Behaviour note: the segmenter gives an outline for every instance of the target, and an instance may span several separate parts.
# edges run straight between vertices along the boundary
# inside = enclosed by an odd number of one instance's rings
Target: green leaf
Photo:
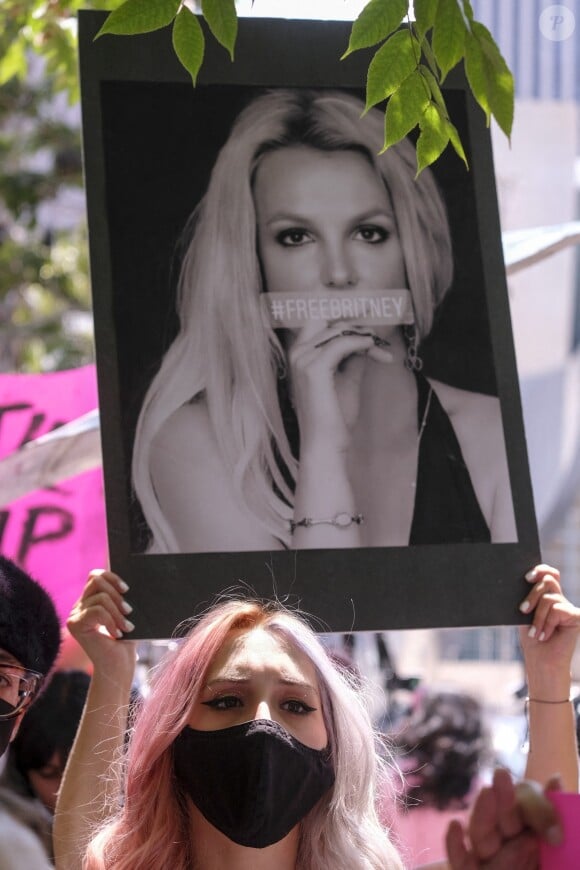
[[[26,47],[24,41],[20,39],[14,39],[11,43],[5,54],[0,61],[0,85],[3,85],[7,82],[14,76],[21,78],[25,78],[27,70],[26,55],[25,51]]]
[[[238,21],[235,6],[234,0],[202,0],[202,11],[205,19],[212,33],[218,42],[228,50],[231,59],[233,62],[235,44],[237,36]]]
[[[459,61],[463,57],[467,30],[464,16],[458,5],[458,0],[440,0],[436,13],[433,30],[432,47],[439,66],[441,70],[441,80],[443,81],[448,73]]]
[[[194,86],[203,61],[205,44],[204,34],[197,18],[187,7],[183,6],[175,19],[172,31],[172,40],[175,53],[182,64],[191,75]]]
[[[424,38],[421,43],[421,50],[434,76],[436,76],[439,80],[440,76],[439,68],[429,40],[428,38]]]
[[[514,82],[513,77],[492,36],[483,24],[472,21],[472,33],[468,35],[466,42],[465,69],[469,84],[477,101],[485,112],[488,125],[490,121],[490,115],[493,114],[502,130],[509,139],[513,123],[514,107]]]
[[[408,0],[370,0],[353,23],[348,47],[341,59],[343,59],[356,50],[372,46],[385,39],[400,25],[408,10]]]
[[[472,6],[470,0],[462,0],[464,13],[468,20],[471,22],[474,20],[474,14]]]
[[[441,115],[438,109],[434,104],[430,104],[424,111],[420,124],[421,133],[417,141],[417,176],[426,167],[434,162],[441,154],[450,140],[450,135],[445,123],[445,119]]]
[[[391,96],[387,105],[385,117],[385,141],[383,151],[403,138],[418,124],[422,117],[424,112],[430,101],[426,83],[418,70],[411,74]]]
[[[414,27],[421,41],[425,35],[433,26],[438,7],[439,0],[414,0],[414,6],[415,22]]]
[[[430,69],[423,64],[420,65],[420,70],[427,82],[431,93],[432,98],[437,105],[444,117],[448,117],[447,109],[444,98],[441,91],[439,83],[436,78],[432,73]]]
[[[463,161],[467,169],[469,169],[469,165],[457,129],[447,117],[445,120],[445,126],[449,135],[449,139],[454,149],[458,155]]]
[[[155,31],[170,24],[175,17],[180,4],[180,0],[126,0],[121,6],[109,14],[105,22],[97,34],[95,39],[105,34],[130,35]]]
[[[484,112],[486,117],[486,122],[489,127],[491,119],[491,109],[489,103],[489,82],[486,75],[487,69],[483,53],[479,44],[474,38],[468,40],[466,44],[465,69],[469,85],[476,100]]]
[[[419,44],[408,29],[394,33],[375,54],[369,66],[367,77],[366,102],[365,111],[390,96],[412,72],[416,67],[421,55]]]

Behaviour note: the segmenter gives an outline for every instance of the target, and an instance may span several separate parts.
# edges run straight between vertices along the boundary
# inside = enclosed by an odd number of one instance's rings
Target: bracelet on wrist
[[[349,527],[353,524],[359,525],[364,522],[364,517],[361,513],[353,514],[346,512],[339,512],[334,517],[328,518],[320,518],[304,517],[298,520],[294,520],[290,521],[290,530],[292,534],[299,527],[309,528],[309,527],[322,524],[335,526],[340,529],[345,529]]]
[[[546,704],[551,705],[555,705],[569,703],[573,700],[569,697],[565,699],[559,700],[548,700],[536,698],[528,697],[526,699],[526,704],[533,703]]]

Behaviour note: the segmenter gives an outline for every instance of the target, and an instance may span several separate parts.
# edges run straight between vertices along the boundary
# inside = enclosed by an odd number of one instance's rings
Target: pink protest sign
[[[0,509],[0,552],[18,563],[40,581],[53,596],[61,618],[65,619],[82,589],[89,569],[106,565],[107,554],[103,485],[101,468],[80,474],[25,496]],[[0,375],[0,458],[6,457],[27,443],[96,408],[98,403],[95,366],[87,366],[78,369],[38,375],[8,374]]]
[[[553,846],[542,840],[540,850],[540,864],[541,870],[577,870],[580,866],[580,795],[575,793],[551,792],[548,797],[557,810],[564,833],[563,842],[558,846]]]

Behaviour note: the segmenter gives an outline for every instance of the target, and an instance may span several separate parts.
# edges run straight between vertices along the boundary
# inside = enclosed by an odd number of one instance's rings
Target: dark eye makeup
[[[202,702],[204,706],[207,706],[213,709],[222,710],[227,710],[243,706],[241,699],[235,696],[221,696]]]
[[[308,232],[305,228],[297,227],[291,227],[280,231],[276,235],[276,241],[281,245],[285,247],[290,247],[299,246],[304,244],[311,240],[310,234]]]
[[[356,228],[355,237],[359,236],[361,240],[370,244],[379,244],[385,241],[389,238],[390,234],[388,230],[382,226],[368,224],[370,225],[362,225]]]
[[[210,699],[201,703],[217,711],[224,711],[239,708],[243,706],[243,702],[239,697],[226,695]],[[280,707],[291,714],[300,715],[304,715],[313,712],[317,709],[309,705],[305,702],[297,699],[289,699],[281,703]]]
[[[354,229],[353,238],[370,244],[380,244],[384,242],[389,238],[391,234],[389,230],[381,225],[373,224],[361,224]],[[290,227],[279,231],[275,236],[277,243],[284,247],[299,247],[312,241],[312,237],[309,231],[302,227]]]
[[[314,711],[317,709],[301,701],[294,699],[283,702],[282,706],[288,712],[299,715],[304,715]]]

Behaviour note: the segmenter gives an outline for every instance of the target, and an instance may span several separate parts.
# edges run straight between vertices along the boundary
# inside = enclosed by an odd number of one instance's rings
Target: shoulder
[[[182,405],[170,415],[153,438],[151,447],[152,451],[152,461],[155,465],[156,459],[162,459],[168,455],[189,456],[194,452],[212,448],[214,439],[206,401],[204,397],[200,398]]]
[[[248,508],[220,449],[216,432],[209,415],[207,403],[203,397],[196,401],[184,404],[170,415],[153,440],[151,456],[151,472],[157,504],[175,539],[174,549],[178,552],[219,552],[280,549],[280,542],[267,532]]]
[[[458,388],[434,379],[428,379],[445,409],[449,415],[467,415],[480,416],[491,412],[499,414],[499,401],[497,397]]]
[[[503,439],[503,433],[500,404],[497,397],[465,390],[434,380],[430,379],[430,383],[438,397],[441,404],[449,417],[460,440],[462,435],[467,436],[477,433],[479,442],[484,437],[499,438]]]
[[[464,390],[432,380],[432,386],[448,416],[457,438],[479,503],[489,527],[493,543],[516,541],[517,537],[500,403],[498,398]]]
[[[200,487],[211,487],[213,481],[224,474],[224,465],[205,399],[201,398],[196,401],[186,403],[174,411],[163,424],[152,440],[150,459],[151,473],[157,496],[161,504],[169,504],[174,502],[177,491],[187,492],[189,496]]]

